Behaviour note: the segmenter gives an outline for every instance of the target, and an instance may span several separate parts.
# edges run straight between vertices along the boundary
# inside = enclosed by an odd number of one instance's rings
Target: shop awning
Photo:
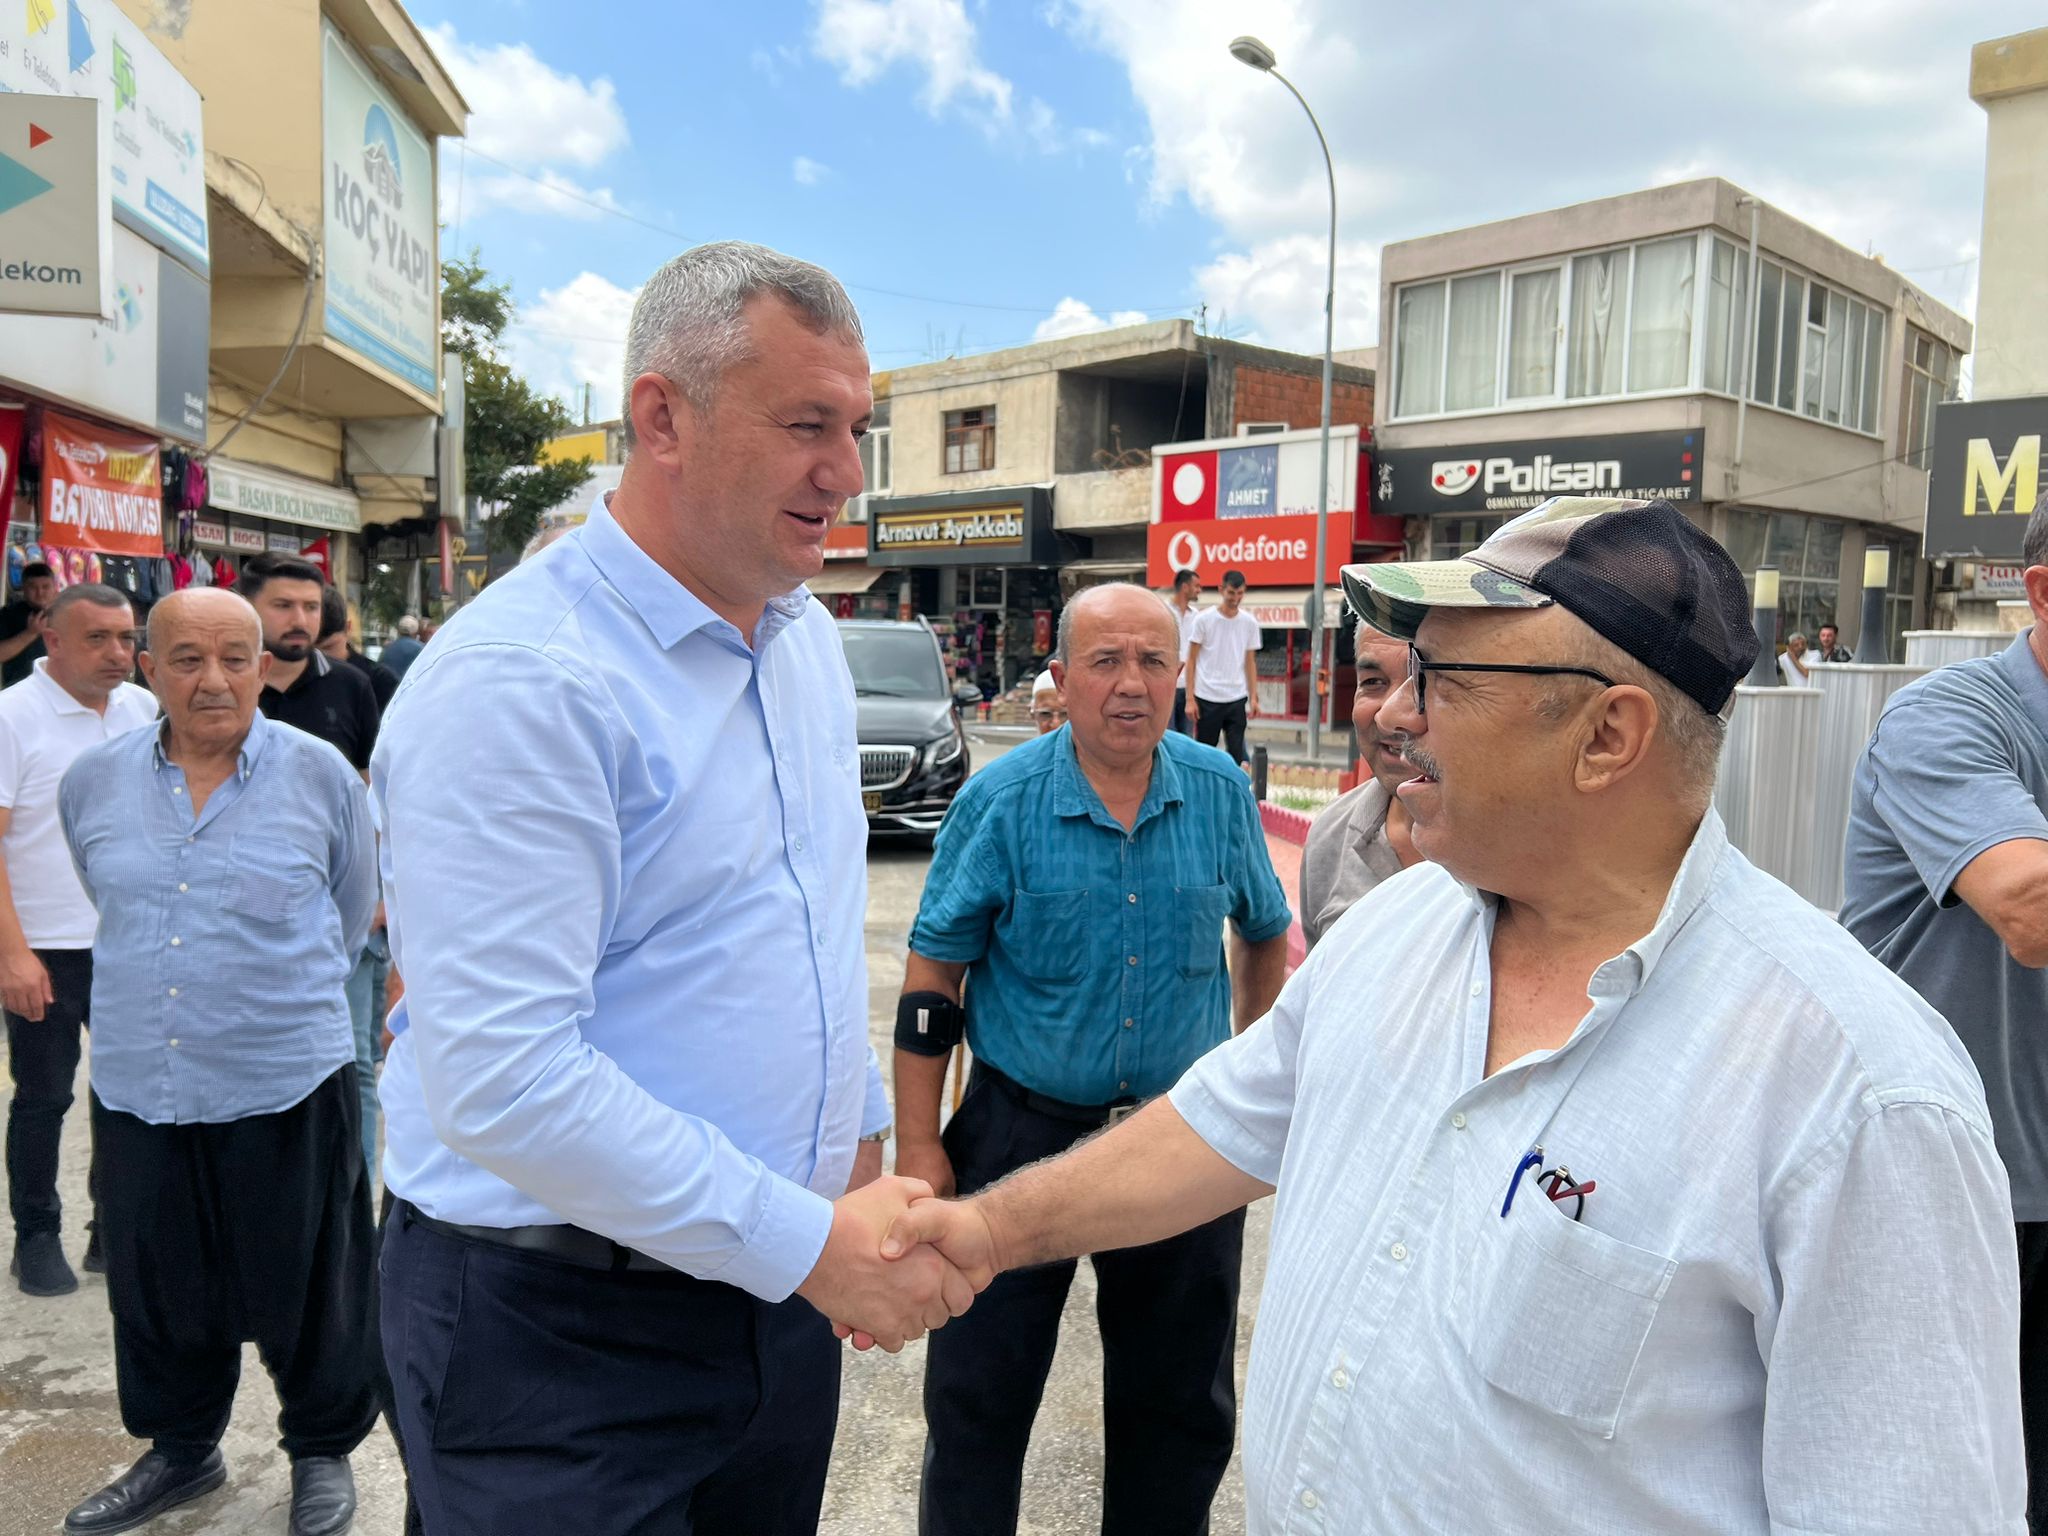
[[[1305,608],[1310,589],[1303,588],[1255,588],[1247,591],[1243,604],[1243,611],[1250,613],[1263,628],[1307,628]],[[1345,601],[1342,589],[1328,588],[1324,600],[1323,615],[1326,631],[1344,621]]]
[[[865,592],[879,579],[884,571],[862,564],[831,562],[819,575],[807,580],[805,584],[813,595],[833,595]]]

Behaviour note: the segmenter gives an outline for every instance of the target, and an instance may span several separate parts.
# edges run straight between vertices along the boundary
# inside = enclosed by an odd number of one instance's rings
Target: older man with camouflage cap
[[[1380,714],[1420,775],[1398,789],[1427,863],[1368,893],[1326,936],[1262,1022],[1203,1057],[1168,1096],[1101,1138],[963,1203],[921,1202],[897,1220],[883,1251],[932,1241],[971,1278],[1113,1244],[1150,1242],[1278,1188],[1270,1256],[1243,1417],[1248,1527],[1253,1533],[2023,1532],[2025,1491],[2017,1370],[2017,1272],[2006,1187],[1977,1075],[1946,1023],[1837,927],[1734,851],[1710,802],[1724,717],[1756,653],[1741,575],[1722,549],[1665,502],[1558,499],[1513,520],[1465,560],[1347,567],[1348,594],[1373,625],[1412,643],[1406,675]]]

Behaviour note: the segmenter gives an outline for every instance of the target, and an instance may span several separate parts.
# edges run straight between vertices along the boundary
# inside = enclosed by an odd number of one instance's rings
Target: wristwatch
[[[886,1126],[874,1133],[860,1136],[857,1140],[862,1143],[883,1143],[891,1138],[893,1131],[893,1126]]]

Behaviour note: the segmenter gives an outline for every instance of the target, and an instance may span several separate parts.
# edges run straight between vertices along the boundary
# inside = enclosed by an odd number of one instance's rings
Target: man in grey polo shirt
[[[1857,939],[1944,1015],[1967,1047],[1983,1079],[2000,1156],[2010,1175],[2020,1257],[2022,1399],[2030,1477],[2030,1529],[2048,1532],[2048,1032],[2048,790],[2048,506],[2035,512],[2023,542],[2024,581],[2035,624],[2002,653],[1946,666],[1900,690],[1888,703],[1858,768],[1846,847],[1846,899],[1840,920]]]

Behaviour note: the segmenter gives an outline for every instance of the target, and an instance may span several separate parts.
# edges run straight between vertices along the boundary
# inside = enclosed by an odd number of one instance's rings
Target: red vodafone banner
[[[24,438],[25,410],[18,406],[0,405],[0,526],[10,520],[18,473],[20,453]]]
[[[41,540],[47,544],[126,556],[155,557],[162,556],[160,449],[155,440],[98,427],[51,411],[45,413],[41,517]]]
[[[1193,569],[1212,590],[1227,570],[1242,570],[1250,587],[1311,586],[1316,516],[1165,521],[1152,524],[1148,530],[1148,583],[1157,586],[1167,585],[1177,569]],[[1328,517],[1323,582],[1333,583],[1352,556],[1353,514],[1333,510]]]

